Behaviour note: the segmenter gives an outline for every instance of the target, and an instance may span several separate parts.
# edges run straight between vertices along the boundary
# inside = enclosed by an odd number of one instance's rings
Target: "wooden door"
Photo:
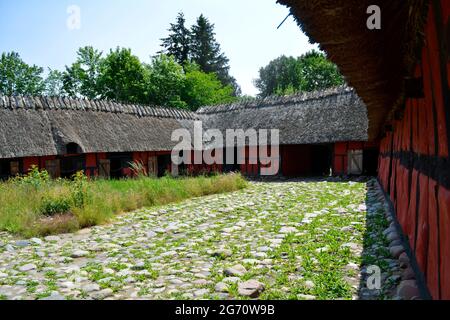
[[[11,161],[10,164],[10,174],[11,176],[15,176],[19,174],[20,173],[19,162],[17,161]]]
[[[155,156],[150,156],[148,160],[148,175],[151,176],[157,176],[158,174],[158,166],[157,157]]]
[[[99,177],[104,178],[109,178],[110,176],[110,160],[108,159],[100,159],[99,162]]]
[[[363,150],[352,150],[348,152],[348,174],[357,175],[358,175],[362,174],[363,170]]]
[[[45,161],[45,168],[49,174],[51,178],[55,179],[60,177],[61,175],[60,160],[58,159],[54,160],[49,160]]]

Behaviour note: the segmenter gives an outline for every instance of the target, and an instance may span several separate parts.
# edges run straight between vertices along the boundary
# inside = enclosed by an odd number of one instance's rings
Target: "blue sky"
[[[0,52],[17,51],[27,63],[60,70],[75,60],[76,51],[80,46],[90,45],[105,52],[117,46],[127,47],[143,61],[149,62],[151,56],[160,50],[160,38],[165,37],[170,23],[174,22],[178,12],[183,11],[190,26],[202,12],[215,26],[216,36],[223,50],[230,60],[231,73],[242,87],[243,93],[254,95],[258,92],[252,82],[258,75],[259,68],[265,65],[271,60],[283,54],[297,56],[315,47],[311,46],[291,16],[279,30],[275,29],[288,13],[287,8],[278,4],[273,0],[111,0],[0,0]],[[66,23],[69,16],[66,9],[73,4],[81,8],[81,30],[69,30]]]

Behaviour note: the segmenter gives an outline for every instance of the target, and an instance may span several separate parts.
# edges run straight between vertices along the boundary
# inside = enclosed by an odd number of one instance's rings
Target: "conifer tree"
[[[158,53],[163,53],[168,55],[173,56],[176,62],[182,65],[189,60],[191,35],[189,29],[184,26],[186,21],[183,12],[178,13],[176,24],[170,24],[169,33],[169,37],[161,39],[162,43],[161,46],[165,49]]]
[[[203,72],[210,73],[215,73],[223,85],[232,85],[236,96],[240,93],[240,89],[236,81],[229,73],[230,68],[229,64],[229,60],[221,50],[220,46],[215,37],[214,24],[210,23],[208,19],[201,14],[195,25],[192,26],[191,33],[190,57],[192,61],[198,65]]]

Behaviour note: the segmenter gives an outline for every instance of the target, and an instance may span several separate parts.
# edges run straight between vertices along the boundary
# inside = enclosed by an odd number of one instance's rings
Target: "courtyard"
[[[385,290],[368,290],[364,281],[369,264],[380,266],[383,286],[393,284],[400,279],[398,261],[391,258],[383,232],[389,225],[384,213],[384,204],[375,179],[360,182],[326,179],[320,180],[293,180],[273,182],[252,182],[244,190],[186,200],[178,203],[140,210],[117,216],[112,223],[81,230],[75,233],[22,240],[4,232],[0,233],[0,298],[5,299],[208,299],[384,299]]]

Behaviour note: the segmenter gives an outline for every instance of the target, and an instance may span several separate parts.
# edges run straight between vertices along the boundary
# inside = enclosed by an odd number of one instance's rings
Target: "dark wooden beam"
[[[405,97],[408,98],[424,98],[424,93],[423,80],[422,76],[417,78],[406,78],[405,81]]]

